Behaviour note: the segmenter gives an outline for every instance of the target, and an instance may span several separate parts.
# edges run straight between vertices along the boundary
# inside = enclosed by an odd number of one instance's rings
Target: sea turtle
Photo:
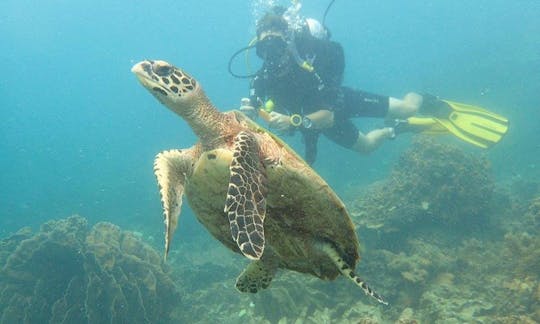
[[[366,293],[385,305],[385,300],[353,272],[359,259],[359,245],[352,222],[343,203],[324,180],[298,155],[281,140],[238,111],[220,112],[212,104],[197,81],[183,70],[163,61],[145,60],[133,66],[132,71],[143,85],[163,104],[186,121],[201,141],[189,149],[163,151],[156,156],[154,170],[159,185],[166,229],[165,234],[165,257],[168,252],[173,234],[177,225],[184,194],[197,218],[217,240],[233,251],[240,253],[252,261],[237,279],[236,286],[239,291],[253,293],[268,287],[277,269],[282,268],[313,275],[322,279],[332,280],[341,274],[350,279]]]

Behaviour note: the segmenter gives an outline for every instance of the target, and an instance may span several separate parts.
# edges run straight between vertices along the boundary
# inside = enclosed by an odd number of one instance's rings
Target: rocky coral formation
[[[172,252],[178,254],[170,265],[186,285],[191,282],[186,290],[186,294],[181,307],[176,313],[178,322],[201,323],[217,322],[224,323],[255,323],[259,324],[282,323],[396,323],[407,324],[418,323],[412,309],[404,309],[396,303],[390,308],[379,305],[344,278],[331,282],[325,282],[310,276],[287,271],[279,271],[270,288],[256,294],[241,294],[234,287],[235,278],[249,262],[225,250],[220,246],[216,244],[202,247],[211,256],[226,252],[229,259],[235,260],[231,264],[222,262],[222,260],[211,257],[195,261],[188,256],[194,249],[190,247]],[[373,273],[362,273],[379,292],[386,292],[386,281],[380,282],[374,280]]]
[[[389,300],[391,307],[384,307],[373,302],[343,278],[329,284],[300,274],[280,271],[269,289],[254,295],[238,294],[234,288],[234,279],[247,263],[242,259],[226,251],[228,264],[217,258],[218,245],[204,245],[205,257],[197,262],[186,259],[192,249],[186,249],[178,260],[171,264],[178,276],[191,283],[183,304],[191,306],[181,310],[179,320],[193,323],[220,322],[269,323],[480,323],[540,323],[540,240],[538,224],[539,199],[532,199],[528,206],[512,203],[503,209],[501,205],[492,205],[495,185],[489,174],[489,166],[485,159],[467,154],[454,147],[438,144],[422,139],[402,157],[389,178],[365,189],[365,196],[356,199],[354,210],[364,250],[357,270],[375,289]],[[497,204],[512,202],[511,193],[498,189]],[[492,219],[513,218],[513,226],[506,228]]]
[[[51,221],[41,226],[40,231],[34,234],[27,230],[22,231],[0,242],[0,259],[2,268],[0,274],[0,323],[166,323],[170,321],[170,314],[179,301],[179,294],[174,283],[165,270],[160,256],[136,236],[109,223],[99,223],[90,229],[85,219],[79,216],[74,216],[64,220]]]
[[[540,232],[540,196],[539,196],[532,199],[525,214],[525,225],[527,226],[528,230],[532,232],[532,233],[539,234]]]
[[[421,139],[402,157],[389,178],[364,190],[364,195],[354,201],[356,219],[364,249],[357,271],[380,293],[390,301],[391,307],[378,306],[343,278],[329,284],[297,273],[279,272],[269,289],[254,295],[238,294],[234,288],[234,278],[246,263],[229,254],[226,260],[238,260],[229,265],[214,257],[220,253],[210,252],[219,247],[206,246],[202,249],[213,256],[204,258],[195,268],[201,275],[189,273],[197,262],[181,260],[170,265],[184,278],[193,284],[183,304],[193,305],[182,311],[180,319],[194,323],[203,323],[212,321],[254,323],[461,323],[540,323],[540,284],[539,280],[540,238],[537,234],[538,200],[533,198],[529,207],[514,202],[503,208],[502,204],[513,201],[508,191],[497,190],[497,205],[492,205],[495,186],[490,176],[488,162],[483,158],[467,154],[456,148]],[[493,218],[501,219],[513,216],[513,227],[499,227],[502,223],[492,222]],[[184,259],[190,253],[189,249],[182,253]]]
[[[362,227],[388,233],[407,230],[408,231],[433,224],[455,226],[465,229],[475,228],[486,222],[490,210],[490,203],[495,187],[490,171],[490,166],[487,159],[466,153],[457,147],[434,142],[426,137],[419,137],[407,151],[400,157],[399,161],[393,168],[389,177],[364,189],[351,204],[351,212],[357,224]]]
[[[376,290],[388,299],[390,307],[379,305],[344,278],[329,282],[293,272],[279,271],[270,288],[254,295],[238,293],[234,286],[235,278],[249,262],[208,238],[194,236],[171,251],[168,263],[175,282],[182,291],[181,300],[161,262],[161,257],[141,242],[139,238],[110,224],[102,223],[89,230],[85,221],[77,217],[44,225],[36,235],[26,228],[0,242],[0,309],[3,322],[61,322],[200,323],[397,323],[401,324],[434,323],[540,323],[540,199],[539,195],[516,199],[511,186],[494,188],[485,159],[469,155],[457,149],[421,139],[402,157],[389,178],[364,190],[364,196],[357,195],[353,204],[363,249],[361,261],[356,270]]]

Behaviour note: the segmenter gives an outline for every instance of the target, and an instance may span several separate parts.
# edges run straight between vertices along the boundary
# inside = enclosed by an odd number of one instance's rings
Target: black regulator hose
[[[236,51],[230,58],[228,64],[228,71],[233,77],[245,79],[250,78],[256,77],[256,73],[254,73],[246,75],[241,75],[237,74],[232,71],[232,63],[237,56],[243,52],[251,49],[255,47],[257,45],[253,44],[242,48]]]
[[[323,15],[322,25],[326,28],[326,24],[325,23],[327,15],[332,5],[334,4],[335,0],[331,0],[329,4],[327,6]]]

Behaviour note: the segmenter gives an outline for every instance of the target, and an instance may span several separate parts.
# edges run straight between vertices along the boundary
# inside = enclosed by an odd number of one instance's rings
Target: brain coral
[[[477,153],[469,154],[454,146],[437,143],[424,137],[419,137],[401,157],[388,178],[370,186],[354,201],[352,213],[357,223],[369,228],[379,228],[383,231],[393,231],[397,229],[405,229],[411,226],[416,227],[420,224],[433,223],[471,228],[485,224],[489,212],[495,185],[488,160]]]
[[[163,323],[170,322],[170,314],[179,301],[179,294],[174,284],[166,272],[160,257],[155,251],[130,232],[122,231],[116,226],[109,223],[98,223],[90,229],[85,219],[79,216],[73,216],[68,219],[48,222],[43,225],[38,233],[34,234],[27,230],[23,230],[8,238],[0,241],[0,290],[0,323]]]

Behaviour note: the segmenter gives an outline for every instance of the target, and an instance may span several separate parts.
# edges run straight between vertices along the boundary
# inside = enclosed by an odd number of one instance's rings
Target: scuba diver
[[[322,134],[337,144],[360,153],[368,153],[376,149],[386,140],[395,138],[396,134],[407,131],[425,132],[434,134],[451,133],[463,140],[480,147],[487,147],[499,141],[506,132],[508,122],[505,118],[478,107],[442,100],[434,96],[410,92],[401,99],[369,93],[342,85],[345,64],[342,46],[331,40],[328,29],[315,19],[309,18],[292,22],[286,8],[275,7],[257,22],[256,29],[257,36],[255,44],[235,53],[231,60],[243,50],[255,47],[257,56],[263,60],[263,65],[251,78],[249,98],[243,98],[240,110],[255,120],[258,115],[268,122],[268,126],[283,134],[301,131],[305,145],[305,159],[311,165],[316,159],[318,137]],[[351,119],[358,117],[373,117],[385,119],[390,126],[363,133],[354,124]],[[411,117],[418,114],[428,117]],[[231,70],[229,61],[229,71],[236,76]]]

